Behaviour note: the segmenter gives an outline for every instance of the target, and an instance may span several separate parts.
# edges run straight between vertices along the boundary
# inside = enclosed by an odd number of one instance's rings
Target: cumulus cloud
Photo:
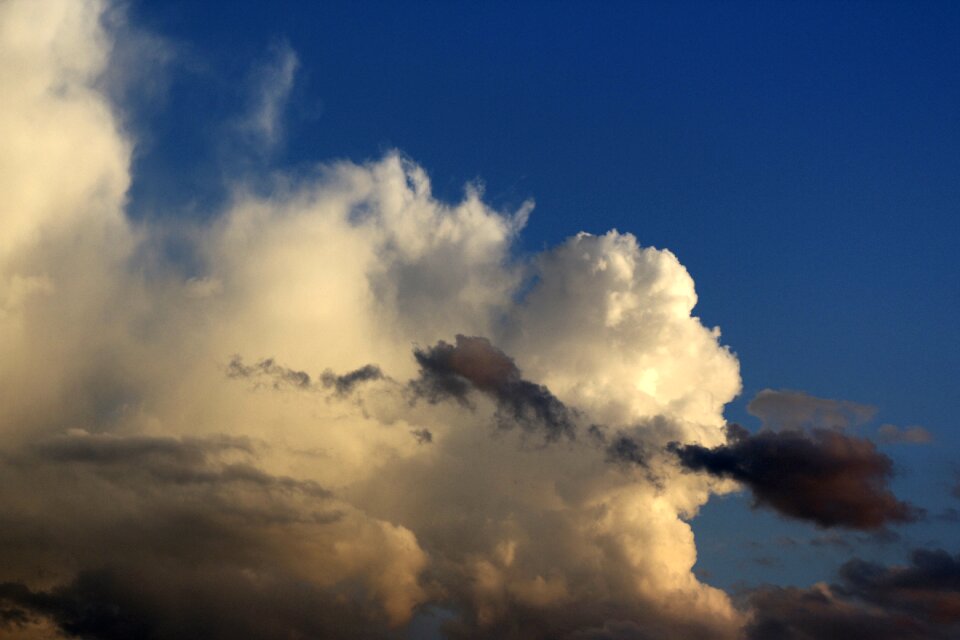
[[[365,164],[337,162],[245,186],[239,179],[228,203],[202,226],[186,223],[174,230],[189,256],[190,270],[154,249],[169,230],[126,218],[132,145],[103,89],[113,40],[101,17],[108,6],[95,0],[11,0],[0,5],[0,320],[0,626],[11,637],[160,638],[398,637],[426,610],[441,610],[446,635],[455,638],[657,637],[724,639],[738,636],[744,619],[725,593],[697,580],[694,537],[688,521],[711,496],[743,481],[772,505],[787,503],[770,481],[768,437],[824,464],[826,482],[798,468],[792,479],[842,489],[856,516],[825,515],[810,506],[796,511],[827,523],[864,525],[896,519],[898,505],[878,483],[888,476],[887,460],[859,441],[839,436],[757,436],[725,445],[723,408],[740,390],[738,361],[693,313],[697,298],[691,277],[672,252],[641,246],[630,233],[580,234],[527,260],[515,259],[515,242],[532,208],[495,212],[471,186],[456,204],[436,200],[424,169],[395,151]],[[256,132],[274,140],[298,62],[282,49],[261,88]],[[665,449],[672,441],[688,464],[714,473],[685,473]],[[878,515],[865,514],[862,498],[886,500]],[[550,445],[529,447],[531,432]]]
[[[656,462],[672,480],[659,487],[629,466],[612,465],[596,438],[570,438],[577,423],[606,425],[654,452],[670,441],[722,443],[722,407],[740,390],[737,360],[691,312],[696,299],[690,276],[670,252],[640,247],[630,234],[581,235],[528,261],[515,259],[513,244],[533,205],[502,214],[489,208],[472,187],[453,205],[436,200],[424,170],[395,152],[369,164],[334,163],[234,192],[227,206],[202,227],[185,223],[174,231],[191,258],[188,271],[153,249],[170,230],[128,220],[124,210],[132,145],[100,85],[110,65],[111,35],[101,19],[106,4],[92,0],[16,0],[0,5],[0,186],[5,194],[0,245],[0,613],[7,635],[63,637],[319,637],[400,635],[425,606],[443,611],[450,637],[539,638],[629,626],[674,630],[682,637],[734,637],[741,617],[724,593],[699,582],[691,571],[697,555],[688,519],[721,484]],[[295,58],[282,55],[262,96],[261,131],[269,138],[294,75]],[[410,401],[410,379],[431,390],[452,389],[451,402]],[[555,440],[548,448],[524,445],[528,428]]]
[[[739,481],[751,489],[756,505],[771,508],[786,516],[810,521],[822,527],[844,527],[854,529],[877,529],[889,523],[901,523],[915,521],[921,515],[917,509],[897,499],[886,485],[893,472],[892,461],[867,440],[850,436],[828,429],[814,429],[810,431],[763,431],[753,435],[737,425],[731,425],[728,430],[730,443],[712,448],[695,445],[677,445],[672,448],[685,468]]]

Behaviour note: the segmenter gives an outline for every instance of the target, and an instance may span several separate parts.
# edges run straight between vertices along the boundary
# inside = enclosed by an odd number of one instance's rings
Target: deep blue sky
[[[166,0],[130,3],[131,22],[169,40],[177,54],[166,70],[167,90],[142,100],[133,115],[135,129],[149,133],[138,153],[132,197],[133,215],[198,215],[223,197],[224,176],[262,167],[297,169],[334,158],[369,159],[396,147],[427,168],[439,196],[457,200],[466,181],[482,180],[489,203],[509,209],[532,197],[538,202],[521,250],[535,251],[579,231],[630,230],[643,244],[670,248],[692,273],[701,299],[696,311],[709,325],[717,325],[741,362],[745,394],[728,411],[729,418],[757,427],[744,410],[745,401],[766,386],[877,405],[879,422],[925,425],[935,436],[935,445],[889,447],[901,471],[896,489],[934,513],[960,502],[948,495],[960,446],[955,421],[960,399],[960,261],[956,251],[960,230],[960,4],[909,2],[524,3],[490,2],[208,2]],[[725,587],[742,580],[810,581],[823,578],[849,553],[840,546],[808,546],[821,532],[756,512],[743,516],[745,497],[711,503],[696,524],[703,568]],[[286,45],[296,52],[301,64],[285,115],[286,138],[269,154],[229,139],[221,123],[240,117],[248,107],[256,70]],[[957,525],[932,520],[900,532],[912,544],[955,541]],[[776,553],[774,541],[787,536],[805,545],[785,567],[766,566],[755,559]],[[890,543],[864,552],[898,558],[902,547]]]

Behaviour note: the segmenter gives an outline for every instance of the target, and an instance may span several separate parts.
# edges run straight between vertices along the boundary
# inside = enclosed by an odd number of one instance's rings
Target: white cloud
[[[425,171],[396,153],[363,165],[344,162],[318,168],[314,177],[257,197],[238,190],[229,209],[210,227],[184,229],[205,269],[188,280],[163,261],[138,260],[155,231],[132,224],[123,215],[131,142],[121,133],[108,101],[94,89],[110,49],[97,2],[23,2],[0,4],[0,193],[5,194],[0,222],[0,445],[5,452],[0,510],[18,525],[0,547],[0,581],[77,598],[85,571],[137,572],[179,594],[201,593],[200,602],[237,604],[249,592],[221,587],[234,572],[251,593],[294,578],[337,603],[355,605],[370,629],[401,625],[425,602],[456,612],[455,632],[465,636],[532,637],[631,625],[680,637],[730,637],[740,620],[725,594],[698,582],[691,571],[697,552],[687,519],[720,485],[654,457],[655,484],[642,469],[613,464],[584,431],[575,441],[543,445],[517,431],[496,430],[493,403],[477,396],[474,411],[456,403],[411,403],[402,383],[417,373],[411,349],[463,334],[487,337],[514,358],[526,378],[547,386],[587,424],[597,421],[656,448],[671,440],[716,444],[723,440],[721,408],[741,389],[737,360],[691,312],[696,302],[693,281],[673,253],[639,246],[631,234],[580,235],[524,264],[511,259],[511,247],[532,205],[506,215],[493,210],[472,190],[456,205],[434,199]],[[226,375],[233,353],[316,375],[328,368],[340,374],[373,362],[385,373],[342,398],[317,386],[258,385]],[[285,49],[263,89],[256,129],[273,140],[297,62]],[[50,439],[71,429],[72,447],[108,446],[114,457],[50,458]],[[291,629],[257,628],[263,637],[326,627],[304,613],[314,601],[283,615]],[[103,539],[136,546],[141,520],[165,532],[146,553],[119,553]],[[226,522],[244,535],[202,563],[190,541],[230,535]],[[332,508],[344,516],[327,524],[263,519],[273,509],[303,517]],[[147,589],[140,604],[164,618],[173,600]],[[173,509],[179,498],[211,502],[210,512]],[[224,435],[251,443],[237,451],[207,446]],[[289,483],[316,483],[333,496],[320,498]],[[433,437],[427,444],[410,434],[425,428]],[[211,637],[228,633],[213,620]],[[31,543],[35,531],[55,532]]]

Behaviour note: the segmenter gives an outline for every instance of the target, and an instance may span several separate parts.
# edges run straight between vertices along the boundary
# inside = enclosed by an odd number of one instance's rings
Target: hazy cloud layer
[[[786,516],[810,521],[822,527],[843,527],[855,529],[877,529],[889,523],[909,522],[919,518],[919,511],[893,496],[887,485],[893,471],[892,461],[867,440],[850,436],[829,429],[814,429],[810,431],[763,431],[753,435],[737,425],[730,425],[728,444],[712,448],[695,445],[679,445],[673,448],[685,468],[735,480],[747,486],[753,494],[756,505],[771,508]]]

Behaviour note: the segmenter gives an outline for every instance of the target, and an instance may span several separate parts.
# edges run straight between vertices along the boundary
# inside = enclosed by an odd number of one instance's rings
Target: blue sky
[[[60,526],[68,540],[39,542],[76,560],[75,576],[35,547],[24,553],[50,584],[0,566],[0,622],[22,619],[17,640],[56,626],[65,637],[114,637],[70,618],[84,598],[117,592],[109,610],[138,611],[170,637],[169,592],[196,602],[196,618],[226,638],[236,631],[213,613],[249,600],[269,610],[251,637],[271,638],[291,619],[290,633],[331,633],[327,615],[398,637],[549,637],[566,632],[624,639],[671,629],[685,637],[757,639],[769,614],[804,638],[834,640],[809,628],[780,586],[845,585],[830,596],[864,628],[882,619],[864,574],[908,581],[935,565],[960,574],[960,560],[922,554],[956,553],[960,518],[960,335],[960,5],[948,2],[209,2],[137,0],[116,3],[44,1],[36,15],[14,0],[0,42],[12,52],[0,75],[18,97],[0,104],[0,153],[11,157],[8,192],[36,183],[0,229],[0,311],[2,366],[0,465],[0,505],[59,503],[46,493],[73,477],[64,504],[98,504],[68,529],[54,515],[11,510],[9,548]],[[924,513],[908,517],[886,502],[878,521],[836,511],[830,494],[811,506],[803,494],[851,489],[803,475],[831,464],[830,451],[860,469],[893,461],[892,492]],[[694,314],[738,359],[743,391],[723,408],[707,408],[736,378],[715,338],[689,320],[682,270],[663,252],[644,253],[611,228],[674,254],[696,283]],[[118,547],[141,537],[140,519],[177,541],[113,561],[100,558],[103,531],[114,530]],[[795,475],[796,503],[766,474],[795,446],[812,455]],[[672,589],[702,606],[679,627],[658,598]],[[910,609],[921,637],[948,638],[960,621],[934,622]],[[193,562],[206,543],[226,546],[200,581]],[[169,565],[152,594],[123,581]],[[318,619],[284,608],[286,602],[317,602]],[[730,597],[684,581],[695,553],[694,575]],[[693,619],[709,609],[728,636]],[[536,203],[522,232],[510,213]],[[747,427],[749,434],[719,435],[724,420]],[[696,546],[681,521],[715,491],[691,522]],[[35,96],[27,79],[57,79]],[[593,603],[607,588],[628,600]],[[34,378],[55,381],[35,393],[25,391]],[[423,193],[419,167],[429,176],[433,194]],[[628,288],[615,278],[617,266],[630,272]],[[136,526],[113,513],[125,504]],[[329,546],[348,556],[310,555]]]
[[[877,406],[878,418],[861,429],[870,436],[880,423],[926,426],[935,444],[886,446],[898,465],[897,489],[934,513],[957,503],[949,496],[960,440],[954,425],[958,408],[960,262],[957,258],[960,151],[960,10],[954,3],[440,3],[234,3],[226,13],[218,3],[144,2],[130,6],[131,21],[170,40],[179,52],[169,65],[162,109],[150,104],[137,123],[153,133],[136,161],[131,210],[140,215],[178,210],[188,217],[198,197],[213,202],[224,196],[222,175],[271,168],[299,169],[332,157],[363,161],[397,148],[429,170],[437,196],[456,201],[468,181],[482,182],[486,201],[510,209],[531,198],[537,201],[520,249],[533,252],[582,230],[598,233],[614,228],[635,234],[642,244],[671,249],[695,278],[699,300],[695,314],[723,330],[723,341],[739,356],[745,391],[727,410],[728,418],[756,427],[744,404],[763,388],[790,389]],[[701,566],[725,586],[743,578],[802,582],[836,561],[836,549],[775,568],[751,565],[752,549],[734,549],[740,535],[767,542],[786,535],[814,538],[818,532],[756,511],[744,517],[745,496],[711,504],[695,527],[721,547],[701,546]],[[300,65],[283,117],[283,138],[269,151],[249,149],[240,167],[219,123],[243,115],[260,65],[272,65],[285,47],[295,53]],[[907,529],[910,540],[949,539],[956,525],[928,523]],[[750,535],[728,523],[750,521]]]
[[[538,205],[522,238],[529,251],[557,243],[577,231],[630,230],[644,244],[671,249],[696,278],[703,320],[722,327],[726,341],[742,357],[746,394],[764,387],[800,388],[817,395],[855,399],[880,406],[885,420],[940,426],[947,438],[960,356],[953,328],[960,301],[956,255],[960,123],[957,116],[960,45],[953,36],[960,13],[951,3],[608,3],[601,7],[574,3],[422,3],[237,4],[226,16],[217,3],[133,3],[133,20],[182,46],[170,68],[164,108],[151,106],[145,119],[151,135],[140,152],[133,190],[133,210],[143,212],[217,195],[224,166],[221,121],[244,113],[256,65],[270,64],[278,47],[290,46],[301,63],[284,116],[285,138],[268,155],[251,151],[249,162],[296,168],[332,158],[368,159],[397,148],[429,170],[438,196],[459,199],[465,182],[480,180],[489,203],[508,208],[532,197]]]

